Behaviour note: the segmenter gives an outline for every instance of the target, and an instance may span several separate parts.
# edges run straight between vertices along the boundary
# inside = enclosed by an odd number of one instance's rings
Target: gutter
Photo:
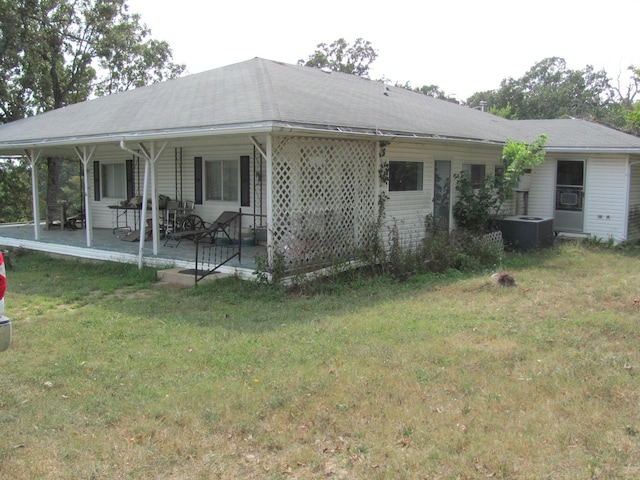
[[[545,146],[543,149],[550,153],[576,153],[580,154],[589,153],[597,153],[604,154],[608,153],[615,154],[640,154],[640,147],[549,147]]]
[[[233,125],[229,126],[199,127],[180,130],[167,130],[132,133],[116,133],[105,135],[94,135],[62,138],[58,139],[45,139],[37,141],[30,140],[20,141],[13,143],[0,143],[0,151],[12,148],[20,149],[31,148],[62,147],[104,143],[137,142],[153,140],[163,140],[210,135],[222,135],[254,133],[270,133],[273,129],[272,122],[246,124],[241,126]]]
[[[155,140],[173,140],[211,135],[221,135],[271,133],[335,134],[359,137],[414,140],[431,140],[478,143],[493,145],[504,145],[504,141],[434,134],[427,134],[396,131],[386,131],[373,128],[343,127],[327,125],[299,124],[268,121],[237,125],[199,127],[180,129],[126,133],[115,133],[104,135],[95,135],[49,139],[0,143],[0,151],[14,149],[21,151],[26,148],[38,149],[107,143],[136,142]]]
[[[105,143],[138,142],[156,140],[175,140],[194,137],[241,134],[250,135],[261,133],[294,133],[324,135],[329,134],[392,140],[427,140],[447,142],[473,143],[486,145],[503,146],[507,140],[496,140],[448,135],[382,130],[374,128],[307,124],[286,122],[265,121],[242,124],[153,131],[121,133],[115,133],[104,135],[95,135],[49,139],[0,143],[0,151],[14,149],[20,154],[24,148],[41,149],[49,147],[65,147]],[[564,147],[545,146],[544,150],[550,153],[579,153],[640,154],[640,147]]]

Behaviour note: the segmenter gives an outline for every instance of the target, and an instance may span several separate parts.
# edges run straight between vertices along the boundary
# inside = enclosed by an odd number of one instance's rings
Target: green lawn
[[[359,278],[292,293],[229,278],[186,289],[157,286],[154,271],[114,264],[90,265],[13,251],[5,313],[13,319],[14,335],[11,348],[0,355],[0,479],[28,479],[183,479],[437,479],[480,478],[527,479],[640,479],[640,248],[606,249],[587,245],[567,244],[545,252],[507,257],[504,268],[516,278],[516,288],[499,287],[485,273],[414,276],[401,283],[384,278]]]

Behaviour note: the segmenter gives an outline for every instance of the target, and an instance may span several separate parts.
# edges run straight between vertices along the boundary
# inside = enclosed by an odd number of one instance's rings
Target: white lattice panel
[[[478,244],[483,247],[486,247],[502,251],[504,249],[503,242],[502,231],[496,231],[491,233],[484,235],[477,240]]]
[[[304,268],[311,265],[326,264],[341,259],[349,258],[366,239],[367,226],[375,220],[377,212],[377,162],[375,142],[286,137],[274,138],[272,153],[272,222],[270,226],[277,252],[283,253],[287,268]]]

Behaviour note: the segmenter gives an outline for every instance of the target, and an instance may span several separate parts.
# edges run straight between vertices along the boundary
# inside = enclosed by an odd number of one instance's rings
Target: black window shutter
[[[202,174],[202,157],[194,157],[194,172],[195,186],[194,184],[195,190],[195,204],[202,204],[203,202]]]
[[[101,197],[100,173],[100,161],[93,161],[94,184],[94,201],[100,201]]]
[[[128,159],[130,160],[126,160],[126,183],[127,199],[130,199],[135,196],[134,170],[134,163],[132,159]]]
[[[250,156],[240,156],[240,166],[241,188],[241,206],[250,206]]]

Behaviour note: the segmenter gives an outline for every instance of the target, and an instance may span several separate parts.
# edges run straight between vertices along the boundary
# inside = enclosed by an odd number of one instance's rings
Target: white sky
[[[519,78],[537,62],[547,57],[556,56],[566,59],[568,68],[582,70],[587,64],[606,71],[615,80],[621,72],[624,85],[628,80],[627,67],[632,64],[640,67],[640,54],[637,30],[640,7],[639,0],[608,0],[604,2],[588,2],[584,0],[441,0],[437,2],[428,0],[365,1],[359,0],[323,0],[319,2],[283,0],[129,0],[130,11],[140,13],[155,39],[168,41],[174,53],[174,61],[186,64],[189,73],[196,73],[259,57],[294,64],[309,57],[320,43],[330,43],[342,36],[350,44],[360,37],[371,42],[379,56],[370,69],[371,79],[388,78],[392,83],[409,81],[413,87],[434,84],[461,101],[476,92],[498,88],[503,78]]]

